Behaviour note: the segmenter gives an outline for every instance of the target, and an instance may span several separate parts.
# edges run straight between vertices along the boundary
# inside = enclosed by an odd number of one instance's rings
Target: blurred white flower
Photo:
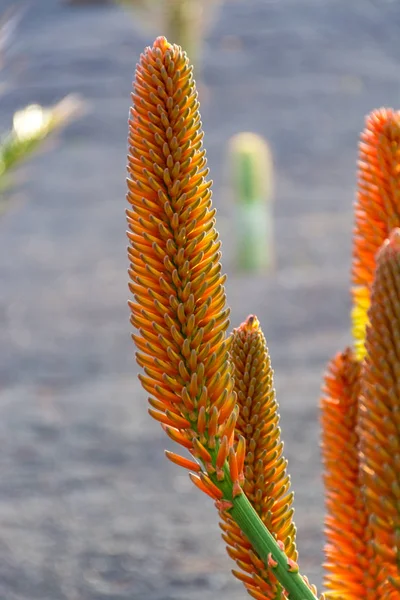
[[[45,109],[39,105],[33,104],[15,113],[13,119],[13,130],[15,134],[21,141],[43,136],[46,134],[51,120],[51,110]]]

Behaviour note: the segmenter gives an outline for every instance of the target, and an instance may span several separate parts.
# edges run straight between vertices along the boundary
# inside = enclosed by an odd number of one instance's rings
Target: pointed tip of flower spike
[[[239,326],[238,328],[233,331],[243,330],[241,331],[246,331],[249,333],[252,331],[257,331],[260,327],[260,323],[256,315],[252,314],[250,314]]]
[[[169,49],[172,48],[172,44],[170,44],[164,36],[158,36],[155,40],[153,46],[155,48],[159,48],[164,52]]]
[[[246,327],[249,331],[253,330],[255,331],[259,329],[260,327],[260,323],[256,315],[250,314],[247,318],[245,322]]]

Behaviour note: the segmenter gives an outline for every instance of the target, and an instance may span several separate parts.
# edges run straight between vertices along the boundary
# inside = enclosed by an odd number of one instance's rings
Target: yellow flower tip
[[[370,290],[365,286],[356,286],[352,288],[353,303],[353,307],[351,311],[352,335],[353,334],[355,355],[356,359],[360,361],[364,358],[366,353],[365,346],[366,329],[369,322],[368,313],[370,302]]]
[[[370,299],[370,289],[366,286],[354,286],[352,289],[352,293],[354,304],[363,308],[369,309]]]
[[[163,53],[172,48],[172,44],[170,44],[164,36],[161,36],[157,37],[153,45],[154,48],[159,48]]]
[[[258,319],[255,315],[249,315],[245,321],[240,325],[238,329],[240,329],[249,333],[256,331],[260,329],[260,323]]]

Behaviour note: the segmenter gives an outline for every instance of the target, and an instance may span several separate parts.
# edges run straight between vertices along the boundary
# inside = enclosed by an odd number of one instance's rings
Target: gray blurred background
[[[170,446],[159,426],[147,416],[146,395],[138,384],[128,317],[124,211],[127,122],[132,77],[141,50],[160,34],[135,21],[131,14],[111,3],[52,0],[31,0],[26,7],[6,56],[1,78],[0,125],[6,127],[14,111],[32,102],[51,104],[70,92],[78,92],[89,102],[90,112],[63,131],[57,145],[27,166],[27,181],[19,188],[17,198],[0,222],[0,597],[9,600],[238,600],[247,594],[230,573],[231,563],[220,540],[214,505],[191,485],[184,471],[166,461],[162,450]],[[200,88],[203,124],[224,253],[223,266],[228,273],[227,292],[234,326],[252,312],[259,316],[271,351],[287,458],[294,488],[301,570],[321,586],[323,507],[319,446],[318,401],[322,372],[329,357],[349,343],[349,269],[358,136],[366,113],[383,105],[397,107],[400,93],[399,62],[400,7],[397,1],[382,0],[226,0],[209,30],[203,48]],[[266,276],[239,275],[234,268],[233,208],[225,157],[229,136],[243,130],[257,131],[270,141],[275,163],[274,217],[276,270]],[[0,0],[0,9],[16,4]]]

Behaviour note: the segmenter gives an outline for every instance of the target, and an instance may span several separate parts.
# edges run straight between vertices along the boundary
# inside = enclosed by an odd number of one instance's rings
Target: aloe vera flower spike
[[[190,475],[194,484],[215,500],[220,510],[228,511],[251,542],[255,551],[293,598],[315,600],[314,594],[264,525],[242,491],[245,443],[235,443],[235,429],[238,413],[227,338],[228,310],[225,305],[224,277],[221,273],[219,243],[215,225],[206,165],[196,90],[187,57],[178,46],[169,44],[164,38],[158,38],[153,47],[145,50],[136,71],[135,90],[129,123],[128,200],[131,206],[127,212],[130,268],[131,322],[138,331],[133,337],[139,350],[135,358],[145,373],[139,376],[143,386],[149,394],[150,414],[160,422],[169,437],[189,451],[191,459],[172,453],[166,453],[172,461],[194,472]]]
[[[230,353],[234,368],[235,389],[240,409],[235,434],[239,445],[244,438],[246,445],[246,455],[244,461],[244,477],[243,488],[250,502],[265,525],[283,547],[287,556],[293,563],[297,561],[297,554],[295,542],[295,526],[293,522],[293,493],[289,492],[290,481],[286,471],[286,462],[282,454],[283,446],[280,437],[278,408],[273,387],[273,375],[267,345],[258,320],[254,315],[250,315],[231,335],[232,340]],[[228,553],[238,564],[240,571],[234,570],[234,575],[243,582],[249,594],[256,599],[273,600],[282,594],[282,587],[274,575],[254,553],[250,544],[228,513],[221,511],[221,526]]]
[[[362,134],[359,149],[358,176],[358,192],[355,207],[355,223],[353,239],[353,263],[352,267],[353,295],[353,309],[352,316],[356,355],[361,360],[365,355],[365,334],[368,321],[367,315],[370,302],[370,294],[375,268],[375,255],[393,228],[400,226],[400,113],[390,109],[374,110],[367,118],[365,128]]]
[[[225,306],[224,277],[221,272],[218,234],[214,227],[214,211],[211,206],[210,182],[206,181],[207,171],[196,91],[186,56],[178,46],[172,46],[162,37],[142,55],[136,72],[135,91],[130,121],[128,169],[128,200],[133,208],[127,212],[129,228],[130,287],[135,301],[130,303],[132,324],[140,331],[134,338],[138,349],[137,360],[146,375],[139,375],[143,386],[150,395],[150,414],[163,425],[170,437],[188,449],[196,460],[189,463],[173,453],[167,456],[174,461],[196,471],[206,471],[199,477],[192,477],[196,484],[216,499],[221,498],[221,493],[206,475],[216,471],[210,451],[219,449],[219,437],[232,437],[237,411],[225,332],[228,326],[228,310]],[[229,444],[222,463],[227,459]]]
[[[343,352],[337,354],[328,365],[324,380],[323,396],[320,404],[321,414],[323,474],[325,489],[325,502],[327,514],[325,521],[326,542],[325,547],[325,585],[329,590],[350,600],[356,600],[362,597],[371,600],[375,599],[379,585],[376,564],[370,544],[371,534],[360,483],[360,471],[358,421],[358,404],[361,385],[361,362],[356,358],[352,349],[348,348]]]
[[[400,416],[399,360],[400,352],[400,229],[396,227],[382,247],[377,258],[377,266],[372,290],[369,317],[370,324],[367,328],[366,343],[367,354],[360,400],[360,438],[361,478],[373,535],[373,545],[377,559],[381,566],[381,584],[380,597],[386,599],[400,593]]]

